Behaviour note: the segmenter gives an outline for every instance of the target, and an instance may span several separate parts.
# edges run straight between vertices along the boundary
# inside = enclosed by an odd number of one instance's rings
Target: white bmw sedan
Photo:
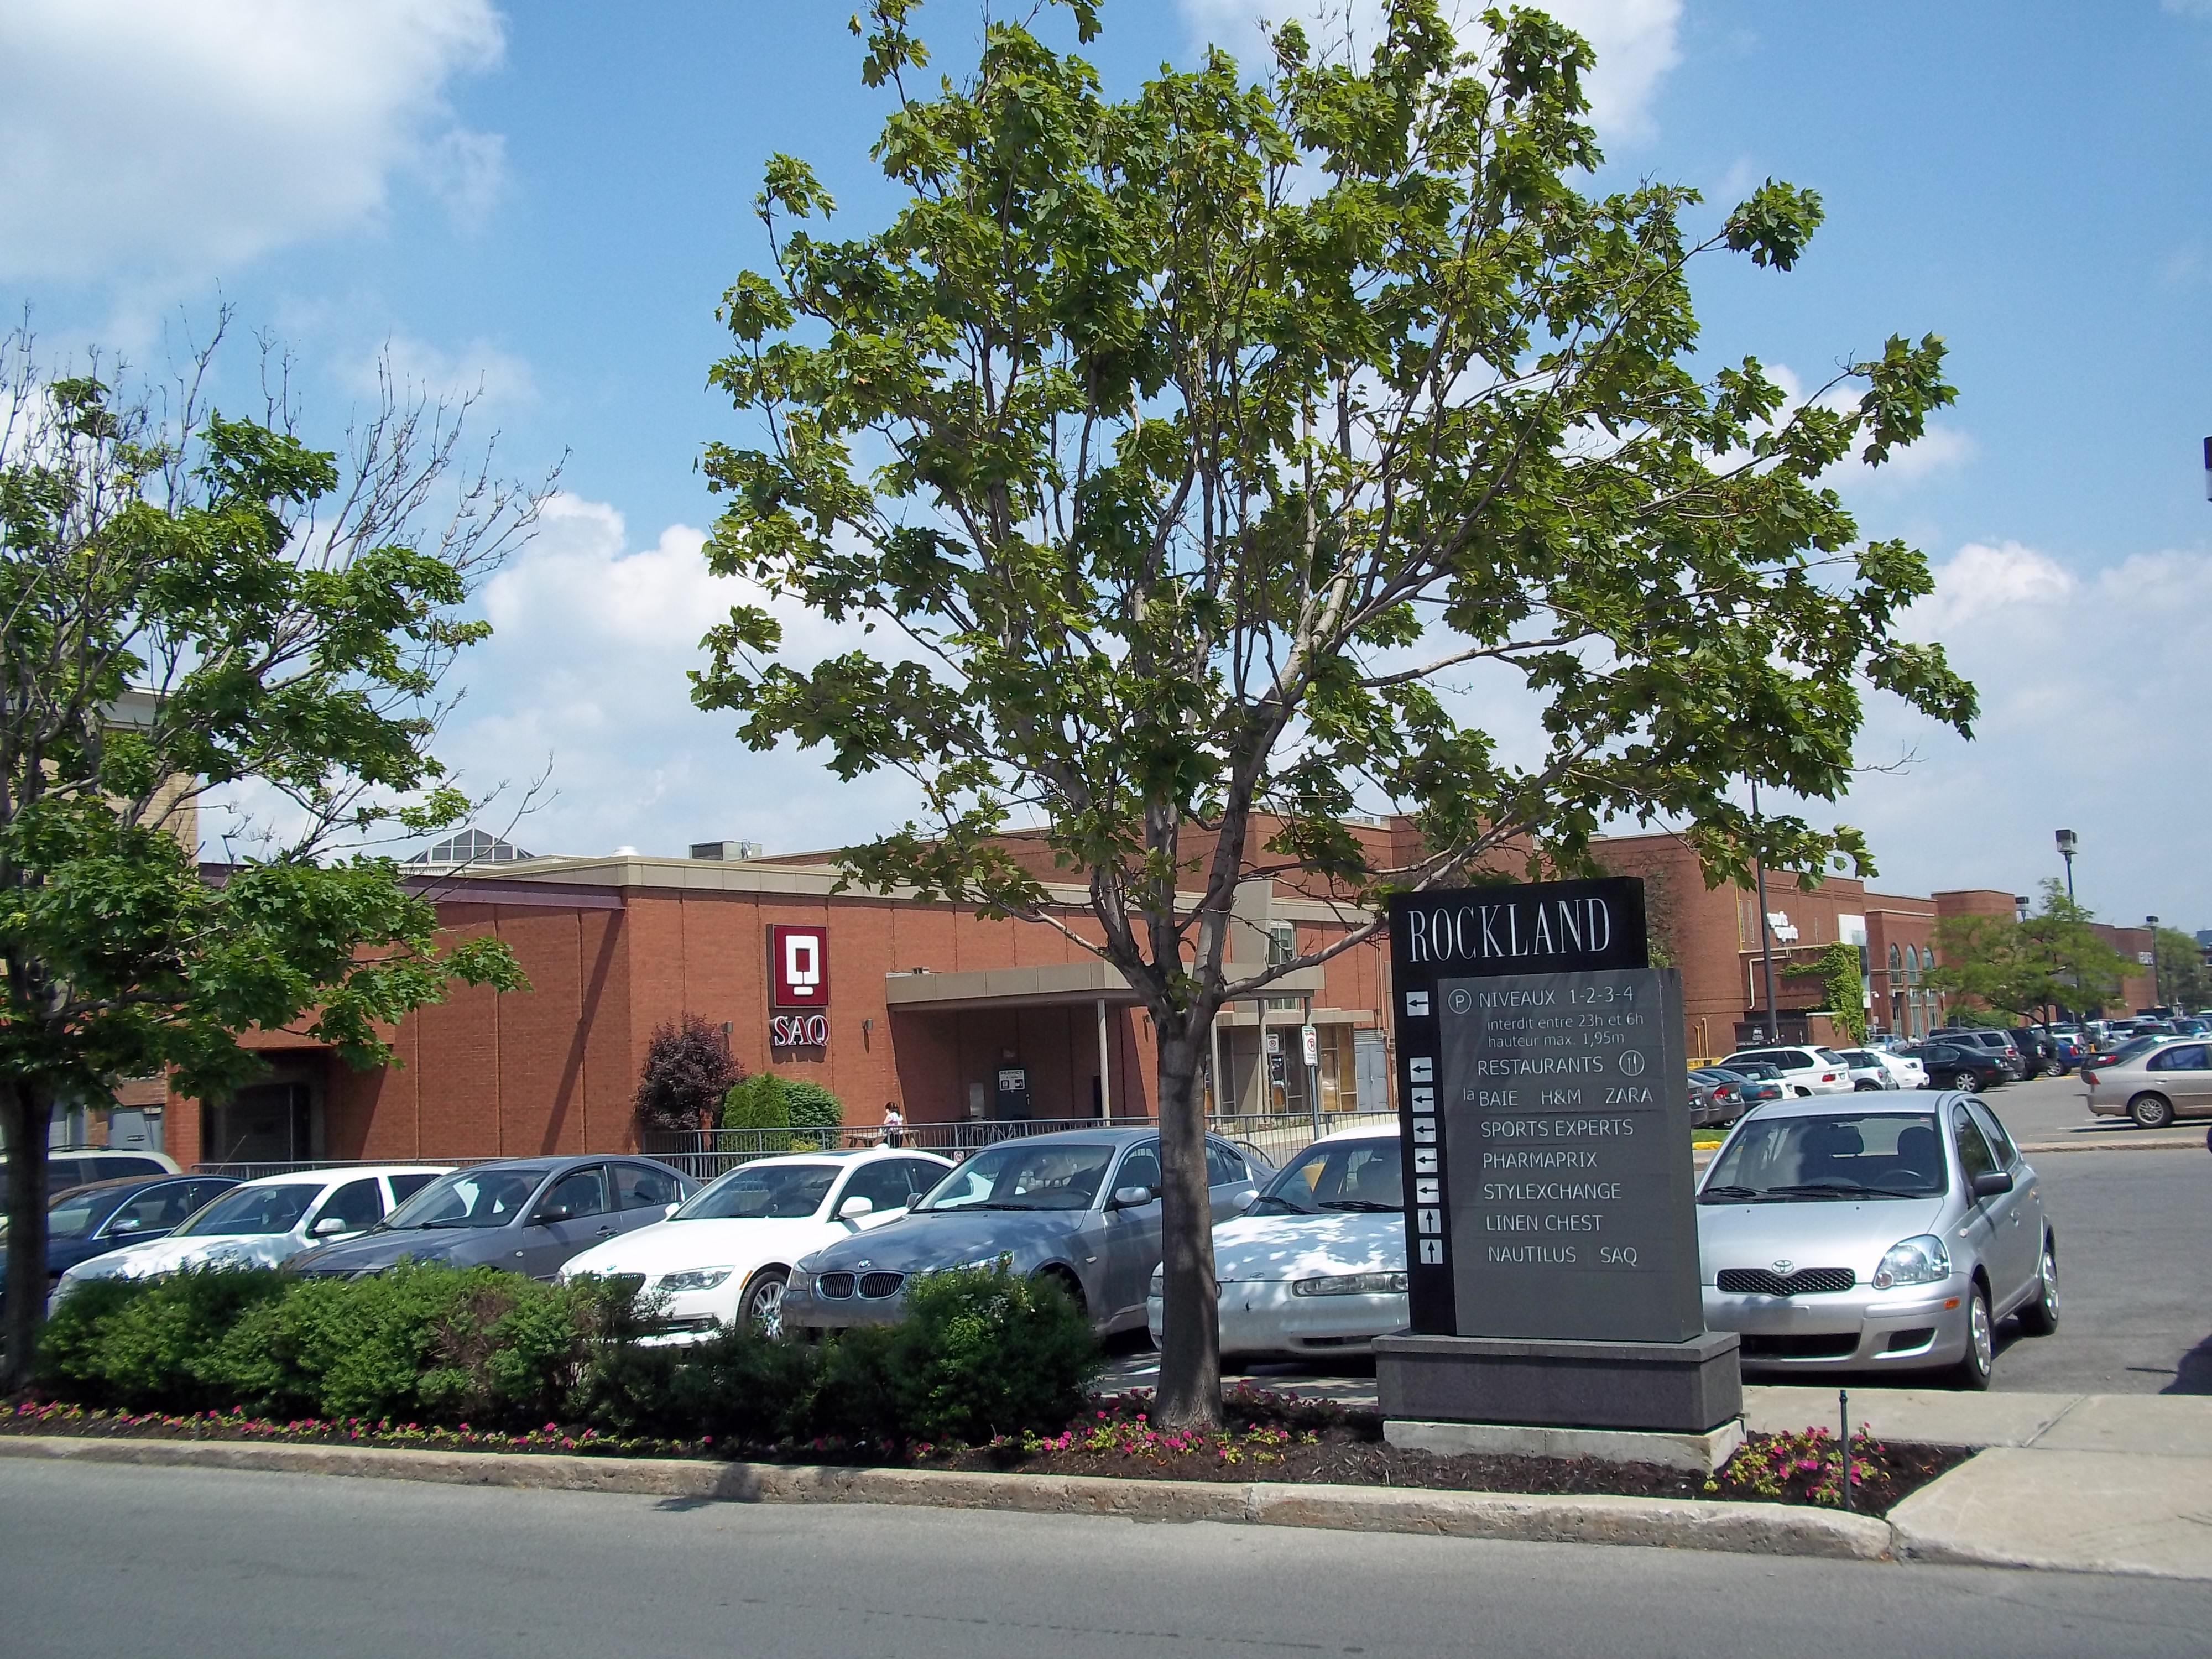
[[[57,1303],[92,1279],[153,1278],[191,1269],[280,1266],[313,1245],[356,1236],[375,1225],[397,1206],[449,1169],[449,1165],[335,1168],[264,1177],[234,1186],[162,1237],[88,1260],[66,1272],[52,1293]]]
[[[1297,1357],[1369,1352],[1375,1337],[1403,1330],[1408,1324],[1401,1154],[1397,1131],[1362,1128],[1339,1132],[1316,1142],[1286,1166],[1240,1216],[1217,1225],[1213,1237],[1219,1297],[1220,1344],[1223,1355]],[[1156,1345],[1163,1332],[1161,1279],[1156,1270],[1147,1300],[1148,1325]]]
[[[638,1278],[641,1292],[653,1305],[647,1345],[685,1345],[704,1340],[742,1319],[770,1337],[782,1334],[782,1300],[791,1267],[802,1257],[850,1236],[902,1218],[914,1200],[933,1189],[955,1166],[947,1159],[927,1152],[883,1148],[853,1153],[828,1152],[773,1157],[744,1164],[703,1188],[665,1219],[610,1241],[568,1261],[560,1277]]]

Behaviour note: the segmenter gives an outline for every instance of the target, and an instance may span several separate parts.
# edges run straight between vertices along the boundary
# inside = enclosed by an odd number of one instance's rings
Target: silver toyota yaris
[[[1763,1106],[1740,1121],[1711,1163],[1699,1188],[1698,1219],[1706,1326],[1740,1333],[1745,1364],[1791,1371],[1947,1370],[1954,1386],[1982,1389],[1990,1382],[1996,1322],[2015,1311],[2029,1335],[2056,1330],[2059,1307],[2055,1231],[2044,1211],[2039,1179],[1990,1109],[1969,1094],[1948,1091],[1874,1104],[1863,1096],[1790,1100]]]

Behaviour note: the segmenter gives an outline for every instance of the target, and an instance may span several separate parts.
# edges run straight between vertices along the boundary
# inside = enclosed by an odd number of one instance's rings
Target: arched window
[[[1908,945],[1905,953],[1905,976],[1907,985],[1917,985],[1920,975],[1920,955],[1917,946]]]
[[[1887,953],[1888,970],[1893,982],[1899,975],[1901,961],[1901,954],[1899,947],[1893,942],[1888,947]]]

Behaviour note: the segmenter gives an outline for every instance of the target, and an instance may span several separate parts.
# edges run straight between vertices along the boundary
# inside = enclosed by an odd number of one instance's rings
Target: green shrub
[[[842,1101],[826,1087],[806,1079],[782,1079],[790,1124],[798,1128],[834,1129],[842,1126],[843,1110]]]
[[[1004,1265],[921,1276],[909,1289],[908,1317],[897,1326],[858,1328],[819,1345],[771,1342],[746,1329],[684,1350],[639,1346],[639,1310],[629,1296],[593,1279],[550,1285],[500,1270],[404,1264],[386,1274],[349,1280],[298,1279],[269,1270],[198,1271],[155,1281],[95,1280],[65,1301],[46,1328],[40,1379],[54,1394],[82,1403],[175,1413],[243,1407],[258,1414],[493,1425],[586,1423],[618,1433],[757,1443],[972,1441],[1062,1425],[1082,1409],[1100,1358],[1085,1317],[1057,1284],[1024,1278]]]
[[[771,1073],[761,1073],[734,1085],[725,1097],[720,1123],[726,1129],[761,1132],[763,1151],[780,1151],[836,1145],[834,1132],[842,1125],[843,1107],[838,1097],[823,1085],[806,1079],[785,1078]],[[793,1131],[787,1135],[776,1135],[779,1130]]]
[[[710,1341],[685,1347],[643,1348],[626,1344],[611,1345],[601,1353],[588,1385],[592,1425],[614,1433],[761,1443],[805,1440],[813,1434],[814,1406],[823,1361],[836,1346],[769,1341],[750,1330],[730,1329]]]
[[[251,1310],[283,1297],[290,1282],[273,1268],[215,1268],[188,1271],[151,1280],[106,1279],[87,1282],[61,1304],[41,1338],[39,1380],[56,1393],[90,1404],[185,1413],[234,1404],[222,1349],[229,1333]]]
[[[550,1285],[487,1267],[465,1270],[404,1262],[385,1274],[358,1279],[295,1281],[286,1296],[246,1311],[221,1346],[221,1370],[236,1403],[263,1413],[535,1425],[574,1411],[578,1388],[591,1366],[595,1342],[616,1316],[608,1289],[597,1282]]]
[[[789,1151],[790,1137],[775,1132],[789,1130],[792,1121],[787,1086],[784,1079],[770,1073],[758,1073],[733,1085],[725,1096],[720,1121],[723,1129],[758,1132],[761,1150],[769,1152]]]
[[[907,1290],[908,1319],[896,1328],[892,1373],[898,1396],[898,1430],[903,1437],[945,1442],[975,1442],[1028,1429],[1058,1429],[1085,1408],[1087,1389],[1103,1361],[1087,1319],[1057,1280],[1020,1274],[1005,1262],[924,1275]]]

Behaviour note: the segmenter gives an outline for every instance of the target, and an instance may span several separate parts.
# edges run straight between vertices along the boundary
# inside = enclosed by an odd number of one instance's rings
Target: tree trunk
[[[47,1146],[53,1099],[52,1091],[42,1084],[18,1079],[0,1092],[0,1112],[4,1112],[7,1149],[6,1209],[9,1219],[6,1258],[4,1333],[0,1335],[0,1397],[28,1386],[47,1297],[46,1254]]]
[[[1164,1020],[1155,1012],[1163,1193],[1164,1323],[1155,1421],[1167,1427],[1216,1426],[1222,1421],[1218,1296],[1198,1061],[1209,1022],[1184,1014]]]

